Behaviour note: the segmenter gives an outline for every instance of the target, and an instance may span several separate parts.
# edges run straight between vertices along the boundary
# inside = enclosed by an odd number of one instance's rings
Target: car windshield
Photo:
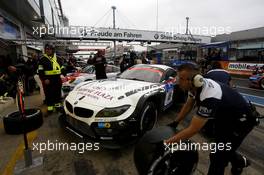
[[[106,65],[106,73],[116,73],[120,72],[120,71],[119,67],[118,67],[111,65]],[[95,72],[95,67],[93,65],[90,65],[86,66],[84,69],[83,68],[81,72],[83,73],[94,74]]]
[[[123,72],[119,77],[120,78],[125,79],[136,80],[150,82],[155,83],[159,83],[164,72],[162,69],[157,68],[148,66],[144,67],[140,66],[137,66],[130,68]]]
[[[89,65],[85,67],[81,72],[90,74],[94,74],[95,68],[93,65]]]

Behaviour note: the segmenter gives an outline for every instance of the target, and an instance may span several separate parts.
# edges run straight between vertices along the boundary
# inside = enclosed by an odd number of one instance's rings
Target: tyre
[[[163,141],[168,138],[175,134],[177,131],[173,128],[167,126],[163,126],[154,129],[146,133],[139,141],[135,146],[134,155],[134,163],[139,175],[188,175],[192,174],[195,170],[197,165],[198,159],[198,150],[178,150],[170,151],[163,145]]]
[[[263,77],[260,81],[260,88],[263,89],[264,89],[264,79]]]
[[[157,122],[158,112],[156,108],[154,103],[148,101],[148,103],[147,101],[142,109],[142,111],[140,119],[140,131],[143,133],[147,131],[152,129],[156,124]]]
[[[148,175],[165,175],[163,174],[172,175],[189,175],[193,174],[196,169],[198,160],[198,152],[196,151],[176,151],[173,153],[169,153],[165,155],[155,159],[150,168],[148,171]]]
[[[35,130],[42,126],[43,122],[42,114],[40,109],[25,109],[25,119],[22,119],[19,112],[17,111],[9,114],[4,117],[3,120],[4,128],[6,133],[9,134],[15,135],[16,134],[22,134],[23,132],[23,126],[24,124],[25,132],[27,133]]]

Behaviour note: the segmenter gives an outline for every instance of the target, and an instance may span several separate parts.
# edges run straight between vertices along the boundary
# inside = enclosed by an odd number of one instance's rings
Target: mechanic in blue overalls
[[[221,144],[225,145],[230,144],[231,148],[225,147],[225,149],[217,149],[215,153],[210,153],[210,166],[208,171],[208,175],[224,175],[224,171],[229,162],[233,163],[231,171],[233,175],[237,175],[241,174],[244,167],[248,166],[248,162],[247,159],[240,160],[237,156],[236,151],[246,136],[258,123],[255,115],[253,115],[253,109],[251,105],[247,103],[243,97],[237,92],[225,84],[218,83],[210,79],[203,78],[199,73],[199,69],[193,64],[187,64],[182,65],[178,68],[179,82],[180,87],[184,90],[189,90],[189,96],[187,101],[176,118],[175,123],[182,121],[193,108],[195,103],[197,107],[197,112],[193,117],[189,126],[175,134],[175,135],[165,141],[166,144],[171,144],[183,140],[188,139],[199,132],[199,131],[209,119],[215,119],[216,126],[215,127],[215,142],[217,145]]]
[[[203,76],[206,78],[208,78],[213,80],[216,81],[226,84],[230,86],[232,86],[231,79],[232,79],[230,74],[225,70],[222,68],[221,64],[217,61],[212,61],[209,66],[210,66],[210,68],[208,72]]]

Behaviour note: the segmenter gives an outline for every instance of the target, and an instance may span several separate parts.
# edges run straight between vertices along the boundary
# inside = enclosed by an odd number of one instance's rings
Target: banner
[[[264,64],[262,63],[258,63],[242,62],[234,62],[224,61],[220,61],[222,68],[223,68],[229,72],[229,73],[234,74],[247,75],[251,75],[253,71],[257,68],[260,68],[264,66]]]
[[[159,42],[182,43],[210,43],[211,37],[206,36],[194,35],[176,34],[171,32],[149,31],[143,30],[123,29],[101,28],[97,28],[86,26],[70,26],[66,27],[62,26],[56,26],[54,27],[49,25],[44,27],[33,27],[33,35],[38,35],[38,37],[42,37],[44,35],[55,35],[57,39],[76,39],[99,40],[115,40],[124,41],[155,42]]]

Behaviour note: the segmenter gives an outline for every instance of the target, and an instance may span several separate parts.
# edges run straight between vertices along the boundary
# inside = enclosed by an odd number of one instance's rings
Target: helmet
[[[154,129],[146,133],[139,141],[135,147],[134,154],[134,162],[138,172],[141,175],[161,175],[166,174],[170,175],[187,174],[185,175],[191,174],[195,170],[198,160],[198,153],[196,150],[192,151],[183,150],[171,151],[164,148],[163,141],[174,135],[176,133],[176,129],[168,126],[163,126]]]

